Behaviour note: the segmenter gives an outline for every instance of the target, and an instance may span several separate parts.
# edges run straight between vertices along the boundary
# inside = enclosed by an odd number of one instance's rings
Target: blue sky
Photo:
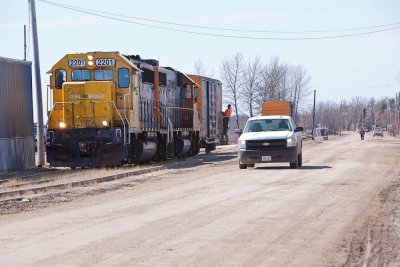
[[[36,0],[42,81],[44,93],[48,78],[45,72],[66,53],[94,51],[119,51],[126,54],[138,54],[145,58],[156,58],[162,66],[171,66],[186,73],[194,73],[194,64],[199,58],[209,71],[215,73],[216,78],[220,78],[219,71],[222,60],[238,52],[242,53],[247,60],[259,55],[265,63],[273,56],[279,56],[282,61],[292,64],[302,64],[312,76],[312,88],[317,90],[317,100],[334,100],[349,99],[354,96],[376,97],[389,96],[393,97],[396,91],[400,91],[400,82],[396,77],[400,72],[400,29],[363,36],[333,39],[292,41],[235,39],[191,34],[164,30],[110,20],[56,7]],[[51,0],[59,3],[143,18],[211,27],[230,28],[249,30],[301,31],[308,30],[329,30],[380,25],[400,22],[400,0],[360,0],[346,1],[342,0],[330,1],[317,0],[303,1],[288,0],[272,1],[261,0],[233,1],[224,0],[216,1],[184,1],[172,0],[168,1],[102,0]],[[0,0],[0,29],[1,43],[0,56],[23,59],[23,24],[28,25],[28,0]],[[295,37],[336,35],[344,32],[316,33],[312,35],[300,34],[267,34],[259,35],[243,32],[242,33],[214,31],[211,33],[248,36],[279,37]],[[163,26],[201,32],[207,30],[182,28],[165,25]],[[28,61],[33,59],[33,50],[31,46]]]

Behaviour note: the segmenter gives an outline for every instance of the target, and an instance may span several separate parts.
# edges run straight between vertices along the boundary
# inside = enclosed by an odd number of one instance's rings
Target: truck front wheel
[[[242,169],[247,169],[247,164],[241,164],[239,160],[239,168]]]
[[[298,167],[302,167],[302,150],[298,156]]]
[[[290,162],[290,168],[295,169],[297,169],[299,166],[299,156],[297,155],[294,162]]]

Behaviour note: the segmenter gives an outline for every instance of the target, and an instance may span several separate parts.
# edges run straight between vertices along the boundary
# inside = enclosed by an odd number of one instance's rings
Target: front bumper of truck
[[[240,163],[245,164],[263,163],[280,162],[295,162],[297,155],[297,147],[287,147],[285,148],[280,148],[268,150],[254,150],[238,149],[238,155]]]

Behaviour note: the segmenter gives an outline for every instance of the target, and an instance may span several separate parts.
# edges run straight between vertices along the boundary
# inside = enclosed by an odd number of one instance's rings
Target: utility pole
[[[394,107],[393,122],[393,135],[395,138],[397,131],[397,113],[398,107],[397,109],[398,105],[398,96],[396,92],[395,97]]]
[[[393,100],[394,102],[393,98],[390,98],[389,101],[389,113],[388,111],[389,119],[389,124],[391,127],[392,133],[393,135],[393,123],[392,118],[393,118],[392,114],[392,110],[394,107],[393,105],[392,107]]]
[[[342,136],[342,123],[340,119],[339,124],[339,136]],[[343,104],[342,102],[344,101],[341,101],[340,108],[340,115],[341,119],[343,119],[342,115],[343,116],[342,108]]]
[[[313,114],[312,129],[312,140],[315,140],[314,137],[315,120],[315,112],[316,96],[316,90],[314,90],[314,99],[313,110]]]
[[[26,61],[27,57],[27,51],[26,36],[26,25],[24,25],[24,61]]]
[[[31,12],[32,35],[34,55],[34,66],[36,86],[37,113],[37,140],[38,162],[38,166],[41,167],[45,164],[45,155],[44,138],[43,115],[42,93],[41,82],[40,70],[39,53],[38,41],[37,28],[36,17],[35,0],[29,0]]]
[[[400,132],[400,92],[398,93],[397,104],[396,108],[397,112],[397,134],[399,134]]]

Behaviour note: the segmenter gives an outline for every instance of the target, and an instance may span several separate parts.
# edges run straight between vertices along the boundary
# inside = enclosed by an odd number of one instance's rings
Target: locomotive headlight
[[[92,55],[88,55],[88,60],[91,60],[89,61],[93,60],[93,56]]]
[[[60,128],[65,128],[66,126],[67,125],[63,122],[60,122],[59,125]]]
[[[108,126],[108,122],[106,121],[102,121],[103,126],[106,127]]]
[[[93,61],[89,60],[91,61],[88,61],[88,65],[91,66],[93,66]]]

